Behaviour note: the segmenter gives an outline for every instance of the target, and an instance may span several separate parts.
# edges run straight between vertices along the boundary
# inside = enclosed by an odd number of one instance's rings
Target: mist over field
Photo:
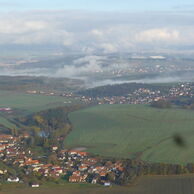
[[[129,82],[148,83],[159,83],[188,81],[192,81],[194,76],[192,72],[194,63],[193,55],[194,51],[194,25],[193,12],[187,10],[188,6],[183,9],[172,7],[172,11],[164,11],[160,10],[156,11],[126,11],[112,10],[108,11],[96,10],[91,11],[87,10],[41,10],[5,11],[0,14],[0,48],[1,52],[0,65],[0,75],[19,76],[25,75],[30,76],[64,77],[84,80],[88,87]]]
[[[177,55],[169,57],[169,55],[152,55],[156,53],[146,54],[141,54],[141,56],[126,53],[121,55],[115,54],[108,54],[104,55],[100,54],[86,55],[81,54],[68,56],[53,56],[50,60],[46,58],[28,59],[17,59],[13,62],[6,59],[0,63],[0,75],[7,76],[43,76],[59,78],[67,78],[84,80],[86,87],[91,87],[116,84],[136,82],[137,83],[158,83],[181,82],[190,82],[194,80],[194,70],[192,69],[194,62],[191,54],[186,58],[183,56],[177,58]]]
[[[103,10],[77,9],[79,10],[69,9],[64,10],[58,9],[30,9],[18,10],[18,6],[14,5],[14,11],[10,10],[10,3],[5,10],[5,4],[2,4],[4,10],[0,15],[0,75],[17,76],[38,76],[61,77],[71,78],[85,80],[86,85],[89,87],[112,84],[132,82],[145,83],[161,83],[172,82],[193,81],[194,51],[194,16],[191,10],[193,6],[183,6],[183,7],[170,6],[171,11],[163,10],[156,10],[148,8],[144,11],[136,9],[121,11],[118,9],[112,9],[108,11]]]

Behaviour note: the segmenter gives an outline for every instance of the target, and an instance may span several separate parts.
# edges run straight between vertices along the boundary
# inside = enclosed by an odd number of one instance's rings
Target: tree
[[[48,163],[50,163],[54,164],[54,165],[58,163],[57,157],[56,153],[52,153],[52,154],[48,156]]]
[[[114,182],[116,178],[115,173],[113,172],[111,172],[107,174],[107,180],[112,181],[110,182]]]
[[[159,108],[171,108],[171,103],[169,101],[165,100],[159,100],[157,101],[153,101],[151,104],[152,107]]]

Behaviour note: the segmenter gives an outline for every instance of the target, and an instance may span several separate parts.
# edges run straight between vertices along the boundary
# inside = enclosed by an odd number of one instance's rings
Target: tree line
[[[97,87],[81,91],[78,92],[79,96],[80,95],[86,96],[94,98],[99,97],[104,97],[121,96],[125,96],[130,93],[135,92],[133,91],[137,90],[141,88],[144,88],[152,90],[159,90],[164,94],[168,92],[169,88],[169,86],[160,86],[148,84],[138,83],[125,83],[123,84],[109,85]]]

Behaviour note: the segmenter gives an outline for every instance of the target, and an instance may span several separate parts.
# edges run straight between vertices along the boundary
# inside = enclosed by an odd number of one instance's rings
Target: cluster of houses
[[[90,158],[86,152],[75,150],[65,150],[57,151],[55,146],[53,152],[57,152],[57,164],[52,164],[50,163],[44,164],[36,160],[32,160],[28,161],[31,163],[24,163],[24,165],[27,165],[31,167],[31,171],[34,172],[38,173],[45,177],[52,177],[56,178],[61,176],[64,177],[66,176],[67,180],[72,183],[86,183],[98,184],[96,183],[102,184],[106,186],[111,185],[111,183],[108,179],[107,177],[109,173],[114,173],[118,176],[123,173],[124,169],[123,165],[121,161],[117,161],[114,163],[110,162],[112,161],[107,161],[106,163],[102,162],[102,160],[98,158],[91,157]]]
[[[126,96],[117,96],[109,97],[97,98],[98,104],[148,104],[154,100],[163,98],[163,96],[161,96],[161,92],[158,90],[152,90],[144,88],[140,88],[131,93]]]
[[[34,90],[27,90],[26,93],[29,94],[40,94],[50,96],[52,96],[56,94],[53,92],[49,92]]]
[[[189,83],[181,83],[177,85],[172,87],[171,87],[167,93],[165,91],[165,93],[159,90],[150,89],[146,88],[139,88],[137,89],[133,92],[126,95],[120,96],[116,96],[108,97],[108,96],[92,98],[87,96],[78,96],[70,92],[71,93],[65,93],[59,95],[69,99],[70,100],[63,103],[72,103],[71,99],[80,101],[85,104],[97,103],[100,104],[148,104],[154,101],[156,101],[162,99],[167,99],[176,97],[181,96],[189,96],[193,98],[194,94],[192,90],[193,86]],[[36,94],[56,95],[60,94],[52,92],[32,91],[26,91],[27,93]]]
[[[28,156],[29,158],[32,154],[30,150],[25,150],[23,146],[22,145],[22,139],[29,138],[29,134],[25,133],[24,134],[19,136],[20,137],[15,137],[11,135],[5,134],[1,134],[0,137],[0,161],[4,163],[5,165],[8,164],[9,166],[13,166],[17,164],[24,165],[28,160]],[[9,174],[8,169],[5,168],[1,166],[0,169],[0,176],[4,176],[8,177],[7,180],[7,182],[16,183],[16,182],[20,182],[20,179],[17,177],[10,175],[9,177]]]
[[[27,136],[25,135],[19,137],[15,137],[11,135],[3,134],[1,134],[0,137],[0,159],[5,162],[12,160],[12,159],[18,157],[16,156],[21,156],[26,154],[26,153],[22,147],[21,147],[20,143],[21,138],[25,138]]]
[[[9,114],[13,112],[12,108],[8,107],[0,107],[0,112],[6,113],[10,113]]]
[[[178,87],[174,87],[170,88],[169,93],[169,97],[185,96],[189,96],[192,97],[194,96],[191,85],[189,84],[191,83],[185,83],[183,84],[184,83],[180,84],[179,83]]]
[[[122,174],[124,170],[123,165],[121,161],[112,162],[110,161],[102,162],[102,160],[98,158],[90,157],[88,156],[86,152],[82,152],[74,150],[66,151],[63,150],[60,155],[59,159],[65,161],[66,170],[71,172],[71,176],[69,178],[69,182],[89,182],[94,184],[98,183],[106,185],[106,186],[111,184],[110,179],[109,181],[107,177],[109,173],[114,173],[112,174],[118,175]]]
[[[193,89],[193,88],[190,83],[186,83],[182,84],[182,83],[172,87],[166,92],[165,93],[158,89],[159,90],[155,90],[146,88],[140,88],[135,90],[135,91],[124,96],[101,97],[97,97],[93,99],[93,98],[85,96],[82,96],[81,99],[84,103],[88,103],[87,104],[92,102],[97,101],[98,104],[148,104],[154,101],[157,101],[163,99],[169,99],[181,96],[187,96],[192,97],[194,96]]]
[[[124,169],[122,161],[114,161],[116,162],[108,161],[104,161],[100,158],[94,157],[90,157],[87,152],[76,150],[61,150],[56,146],[52,146],[50,150],[51,154],[55,154],[55,163],[51,162],[48,160],[40,160],[41,156],[34,156],[31,150],[24,148],[23,144],[23,140],[29,137],[29,135],[25,134],[18,137],[15,137],[11,135],[2,134],[0,137],[0,159],[5,165],[8,164],[15,168],[22,168],[28,176],[30,174],[34,175],[38,174],[46,178],[52,177],[53,178],[60,178],[65,177],[66,180],[72,183],[83,183],[102,184],[106,186],[110,186],[111,182],[108,177],[110,173],[115,177],[121,175],[124,171]],[[7,169],[0,169],[0,176],[6,175],[8,182],[18,182],[23,181],[21,177],[16,176],[14,177],[9,174]],[[34,187],[38,187],[39,183],[35,183],[30,186]]]

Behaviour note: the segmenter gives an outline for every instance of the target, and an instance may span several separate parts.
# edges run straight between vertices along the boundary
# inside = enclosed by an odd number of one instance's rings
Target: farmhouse
[[[0,168],[0,175],[3,175],[7,173],[7,170],[1,170]]]
[[[112,185],[111,184],[110,182],[106,182],[105,181],[104,186],[108,187]]]
[[[35,166],[39,164],[39,161],[37,160],[32,160],[32,158],[28,158],[28,160],[27,158],[24,164],[26,166],[33,166],[31,165]]]
[[[75,155],[83,157],[87,156],[87,153],[85,152],[83,152],[75,150],[71,150],[67,152],[69,153],[67,154],[71,155]]]
[[[58,147],[56,146],[52,146],[52,151],[57,151],[58,149]]]
[[[5,150],[6,146],[4,145],[0,145],[0,151]]]
[[[9,182],[15,183],[19,182],[19,178],[17,177],[11,177],[6,180]]]
[[[77,183],[81,181],[80,180],[81,176],[79,175],[72,175],[71,177],[70,175],[69,182],[73,183]]]
[[[37,188],[41,186],[37,183],[32,183],[31,186],[33,188]]]
[[[79,170],[82,171],[84,171],[88,169],[87,165],[83,164],[79,166]]]

